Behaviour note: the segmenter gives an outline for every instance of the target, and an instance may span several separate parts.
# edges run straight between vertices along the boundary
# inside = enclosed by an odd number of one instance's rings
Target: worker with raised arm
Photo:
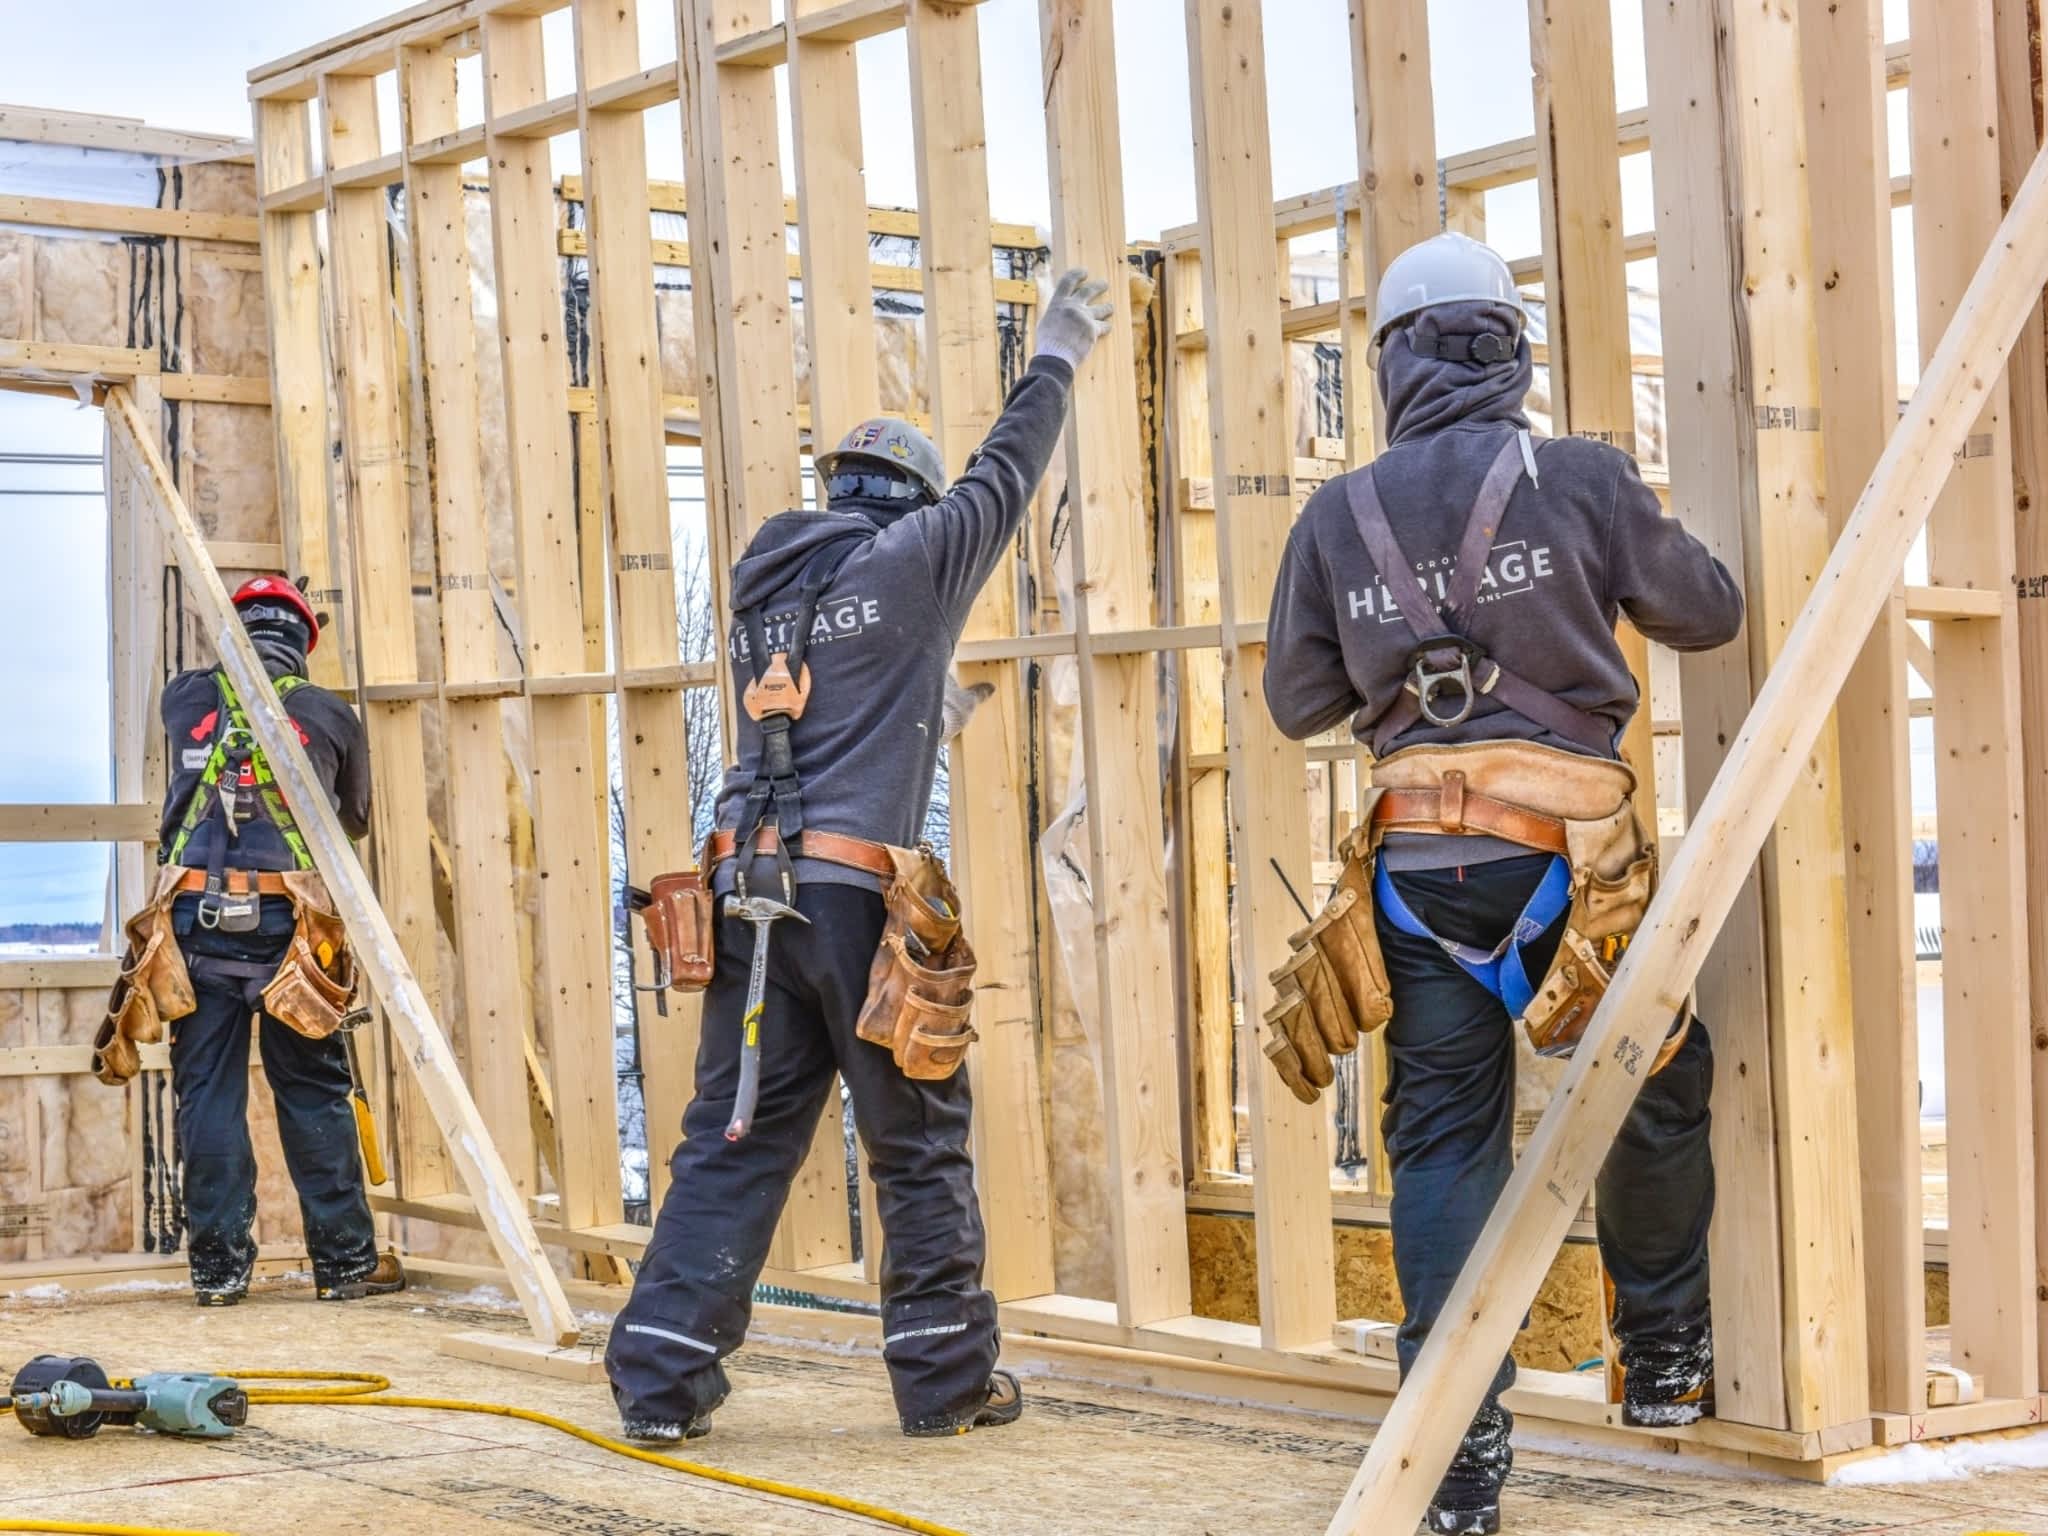
[[[834,1073],[848,1085],[885,1235],[881,1276],[883,1352],[904,1434],[943,1436],[1015,1421],[1023,1407],[1017,1380],[997,1368],[997,1308],[981,1281],[985,1246],[971,1163],[967,1052],[973,961],[956,892],[921,835],[940,749],[951,656],[978,592],[1010,549],[1065,423],[1075,371],[1107,327],[1106,285],[1068,271],[1039,313],[1035,354],[986,439],[949,489],[938,448],[911,424],[886,417],[863,422],[816,462],[824,509],[784,511],[763,524],[733,568],[729,652],[740,704],[737,761],[728,770],[702,869],[661,876],[633,895],[656,956],[657,982],[705,991],[696,1083],[667,1192],[628,1302],[611,1333],[606,1363],[627,1436],[657,1443],[703,1434],[729,1389],[722,1361],[742,1342],[770,1240],[824,1111],[837,1123]]]
[[[1272,602],[1263,689],[1276,724],[1299,740],[1348,721],[1375,764],[1332,896],[1275,975],[1266,1054],[1296,1097],[1312,1102],[1365,1031],[1385,1026],[1390,1067],[1383,1124],[1393,1174],[1393,1254],[1406,1313],[1397,1338],[1401,1369],[1410,1369],[1512,1170],[1517,1021],[1543,1055],[1569,1055],[1651,897],[1655,833],[1638,824],[1617,743],[1641,701],[1614,634],[1618,618],[1678,651],[1726,645],[1741,631],[1743,599],[1726,569],[1661,506],[1626,452],[1593,440],[1534,438],[1523,410],[1533,371],[1523,309],[1506,264],[1482,243],[1445,233],[1401,253],[1383,275],[1375,326],[1387,448],[1374,462],[1317,490],[1290,534]],[[1597,1226],[1620,1348],[1609,1379],[1629,1424],[1679,1426],[1712,1410],[1707,1238],[1715,1184],[1709,1153],[1710,1044],[1688,1009],[1660,1048],[1615,1064],[1649,1077],[1596,1185]],[[1498,1531],[1512,1420],[1498,1398],[1514,1377],[1506,1359],[1429,1509],[1426,1529],[1449,1536]]]
[[[159,845],[160,878],[155,899],[126,925],[131,948],[95,1045],[95,1071],[107,1082],[124,1082],[140,1066],[136,1046],[168,1036],[192,1285],[200,1306],[232,1306],[245,1297],[253,1271],[256,1164],[247,1126],[249,1035],[253,1017],[288,1170],[297,1193],[318,1298],[342,1301],[404,1288],[396,1254],[379,1255],[365,1191],[362,1137],[355,1100],[362,1094],[346,1032],[364,1017],[355,1004],[356,978],[346,934],[283,792],[250,729],[246,703],[221,667],[183,671],[163,687],[160,712],[168,737],[168,782]],[[368,832],[371,780],[363,726],[345,701],[306,680],[308,654],[319,640],[319,621],[300,589],[282,576],[261,576],[235,591],[233,606],[349,836]]]

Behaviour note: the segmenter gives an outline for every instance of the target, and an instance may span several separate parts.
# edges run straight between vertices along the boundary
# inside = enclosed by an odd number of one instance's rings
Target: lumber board
[[[451,685],[496,674],[498,663],[482,480],[480,407],[464,191],[459,166],[421,163],[408,155],[405,169],[420,368],[433,449],[433,520],[438,569],[443,678]],[[496,699],[444,699],[443,728],[453,923],[451,937],[461,971],[467,1070],[484,1121],[521,1195],[532,1191],[535,1159],[525,1066],[526,1000],[518,970],[505,962],[518,948],[509,839],[501,707]],[[399,93],[403,142],[436,132],[456,116],[456,55],[445,43],[401,51]]]
[[[323,632],[328,642],[309,656],[310,681],[332,688],[348,683],[354,621],[335,549],[328,413],[328,359],[322,307],[319,220],[314,212],[275,213],[263,212],[261,254],[269,343],[270,391],[280,525],[289,571],[306,578],[308,599],[330,618]],[[303,100],[255,103],[258,192],[262,195],[313,177],[312,113]]]
[[[836,441],[857,422],[880,413],[876,333],[867,236],[857,63],[852,43],[829,40],[801,41],[792,34],[787,49],[799,250],[790,256],[804,287],[803,319],[808,347],[812,443],[814,452]],[[771,1266],[796,1270],[851,1259],[841,1096],[835,1083],[782,1216],[768,1260]],[[816,10],[814,5],[792,7],[800,17]]]
[[[151,127],[140,118],[76,113],[15,105],[0,106],[0,139],[86,148],[119,150],[177,160],[222,161],[248,161],[251,157],[250,141],[223,135],[182,132]]]
[[[2012,583],[2016,598],[2027,869],[2048,869],[2048,600],[2048,462],[2048,308],[2037,308],[2022,331],[2008,366],[2015,545]],[[2038,0],[1994,0],[2001,192],[2009,199],[2041,144],[2043,43]],[[2035,1216],[2037,1292],[2048,1297],[2043,1235],[2048,1233],[2048,1162],[2038,1133],[2048,1122],[2048,1053],[2037,1048],[2032,1054],[2035,1131]],[[2048,902],[2038,895],[2038,883],[2028,902],[2029,1033],[2037,1042],[2048,1034]],[[2048,1326],[2042,1326],[2039,1353],[2048,1380]]]
[[[0,804],[0,843],[47,842],[94,842],[155,841],[159,822],[159,807],[139,802],[124,804]]]
[[[738,0],[678,0],[678,56],[684,59],[686,149],[705,169],[690,220],[698,245],[710,245],[711,259],[693,265],[693,287],[701,274],[709,279],[699,291],[697,342],[700,369],[714,370],[720,383],[718,433],[706,429],[707,461],[714,443],[722,456],[726,550],[736,553],[765,519],[802,503],[775,73],[718,63],[717,47],[743,28],[749,9]]]
[[[1198,479],[1213,479],[1206,363],[1176,346],[1165,348],[1166,408],[1173,413],[1169,444],[1173,475],[1177,617],[1188,624],[1218,626],[1218,652],[1197,651],[1179,658],[1181,729],[1176,735],[1183,800],[1175,832],[1188,852],[1180,859],[1183,1010],[1192,1030],[1188,1070],[1190,1139],[1194,1179],[1236,1174],[1239,1159],[1234,1068],[1240,1035],[1232,1004],[1228,831],[1225,775],[1198,771],[1195,760],[1207,754],[1225,762],[1223,681],[1214,501],[1199,506],[1185,491]],[[1203,309],[1200,250],[1186,249],[1168,253],[1163,265],[1168,332],[1176,336],[1201,326]],[[1105,637],[1090,634],[1091,648]]]
[[[1927,529],[1929,586],[1972,589],[1997,605],[1981,619],[1933,625],[1936,795],[1943,856],[1941,902],[1946,1075],[1952,1101],[1969,1109],[1951,1120],[1949,1159],[1952,1363],[1983,1382],[1987,1398],[2029,1398],[2039,1387],[2039,1313],[2036,1291],[2026,892],[2017,639],[2011,576],[2015,568],[2010,426],[2001,382],[1996,377]],[[1913,221],[1920,336],[1924,348],[1958,313],[1975,252],[1998,224],[2001,194],[1991,16],[1988,0],[1948,7],[1915,0],[1908,10],[1917,51],[1908,94],[1912,157],[1920,190]]]
[[[1055,1286],[1051,1184],[1039,1066],[1035,989],[1030,786],[1026,783],[1026,710],[1021,669],[1001,661],[956,666],[961,685],[993,687],[948,753],[954,822],[953,855],[979,961],[972,1018],[981,1043],[971,1054],[978,1193],[989,1240],[986,1282],[999,1301],[1043,1293]],[[938,443],[949,473],[957,475],[996,421],[1003,397],[996,333],[979,21],[976,11],[928,0],[908,0],[913,145],[917,170],[929,391]],[[1017,634],[1022,563],[1015,543],[976,599],[962,636],[999,639]],[[803,40],[807,16],[799,6],[796,49],[806,53],[823,45]]]
[[[537,994],[556,1107],[557,1173],[564,1222],[582,1227],[619,1220],[622,1196],[613,1042],[607,829],[595,818],[596,788],[604,771],[593,755],[588,703],[580,696],[533,694],[529,685],[528,709],[535,850],[541,881],[539,945],[545,984]],[[553,248],[556,217],[546,141],[494,135],[487,142],[495,180],[490,198],[525,673],[533,679],[583,672],[585,639],[577,577],[579,534],[573,481],[560,265]],[[544,97],[540,18],[490,14],[481,23],[487,108],[494,119]]]
[[[293,726],[205,554],[203,541],[126,390],[117,386],[107,394],[107,418],[147,476],[147,490],[171,551],[186,577],[187,599],[201,614],[208,633],[249,714],[251,728],[284,791],[353,940],[359,962],[403,1047],[403,1053],[443,1130],[456,1171],[478,1207],[490,1213],[485,1229],[512,1283],[535,1337],[551,1344],[573,1341],[579,1327],[539,1244],[520,1197],[467,1091],[444,1033],[331,807]]]
[[[1619,155],[1608,119],[1614,94],[1614,47],[1605,0],[1528,0],[1550,390],[1555,431],[1611,444],[1634,456],[1635,417]],[[1658,805],[1649,708],[1637,708],[1624,730],[1619,751],[1636,776],[1635,805],[1642,824],[1654,827]],[[1623,619],[1615,634],[1643,701],[1651,697],[1647,642]]]
[[[1387,264],[1407,248],[1438,233],[1437,166],[1427,7],[1423,0],[1351,0],[1350,18],[1359,183],[1366,195],[1339,193],[1341,335],[1345,426],[1350,467],[1358,467],[1378,449],[1381,426],[1376,385],[1367,362],[1378,284]]]
[[[1790,1429],[1815,1430],[1868,1413],[1859,1168],[1841,1149],[1855,1144],[1855,1034],[1848,960],[1839,746],[1833,716],[1826,715],[1761,859],[1771,1070],[1780,1191],[1779,1230],[1785,1304],[1782,1351]],[[1820,397],[1803,114],[1757,114],[1754,100],[1795,101],[1802,89],[1796,14],[1732,8],[1721,18],[1724,58],[1721,115],[1728,146],[1724,217],[1742,209],[1737,289],[1730,292],[1749,415],[1746,471],[1737,487],[1748,576],[1751,676],[1767,676],[1833,540],[1824,501],[1825,463],[1819,434],[1803,427]]]
[[[341,475],[347,500],[350,547],[346,561],[360,626],[353,638],[363,688],[419,682],[411,588],[411,503],[402,412],[407,391],[398,366],[385,196],[377,189],[333,187],[334,171],[377,154],[380,130],[374,81],[359,76],[323,81],[320,101],[329,176],[326,277],[343,448]],[[378,895],[413,972],[431,1003],[438,997],[438,951],[432,889],[423,728],[417,699],[367,702],[361,712],[371,754],[380,765],[371,811]],[[389,1035],[380,1027],[366,1074],[371,1101],[390,1133],[406,1192],[440,1193],[452,1180],[433,1117],[410,1080],[391,1069]]]
[[[141,236],[197,239],[251,245],[258,244],[257,219],[252,216],[14,195],[0,195],[0,224],[82,230]]]
[[[1661,292],[1671,297],[1663,313],[1667,354],[1668,446],[1672,509],[1744,586],[1753,624],[1756,581],[1747,571],[1743,488],[1752,484],[1750,380],[1740,367],[1735,301],[1741,277],[1722,219],[1731,194],[1715,53],[1714,15],[1704,7],[1669,4],[1645,11]],[[1780,1231],[1780,1201],[1761,876],[1751,873],[1699,974],[1699,1006],[1715,1042],[1712,1148],[1718,1173],[1716,1210],[1709,1240],[1719,1413],[1752,1424],[1784,1429],[1791,1422],[1782,1367],[1785,1298],[1777,1244],[1757,1241],[1756,1234]],[[1683,778],[1693,819],[1753,700],[1751,646],[1739,642],[1679,658],[1685,714]]]
[[[1130,627],[1151,616],[1151,554],[1146,526],[1144,469],[1134,389],[1135,349],[1125,253],[1113,18],[1108,0],[1041,0],[1039,10],[1055,270],[1081,266],[1109,283],[1110,327],[1078,372],[1067,436],[1067,480],[1077,534],[1074,575],[1078,612],[1082,752],[1090,791],[1090,889],[1100,904],[1095,923],[1095,1034],[1100,1046],[1111,1225],[1110,1256],[1119,1321],[1136,1325],[1190,1310],[1173,986],[1158,770],[1155,663],[1149,656],[1095,657],[1084,644],[1089,630]]]
[[[1264,615],[1291,522],[1292,427],[1284,411],[1289,366],[1281,326],[1276,262],[1265,215],[1272,202],[1261,4],[1251,0],[1220,8],[1190,0],[1186,10],[1198,207],[1206,242],[1202,276],[1205,322],[1218,341],[1207,350],[1220,606],[1224,629],[1225,725],[1233,856],[1236,870],[1236,971],[1239,1005],[1255,1033],[1269,994],[1266,978],[1288,955],[1287,935],[1298,923],[1289,892],[1309,889],[1307,797],[1274,789],[1306,782],[1305,748],[1281,735],[1265,709],[1261,683],[1266,647],[1239,627]],[[1334,1317],[1329,1192],[1331,1158],[1326,1111],[1294,1100],[1256,1051],[1248,1051],[1247,1082],[1256,1183],[1260,1326],[1265,1345],[1282,1348],[1328,1340]]]
[[[1848,933],[1856,1039],[1857,1127],[1861,1172],[1870,1404],[1881,1412],[1925,1407],[1925,1294],[1910,778],[1906,671],[1909,642],[1903,587],[1897,583],[1836,705],[1842,760],[1855,768],[1842,778]],[[1849,508],[1839,489],[1865,481],[1896,418],[1897,391],[1882,4],[1877,0],[1802,0],[1800,21],[1814,264],[1822,413],[1829,520],[1838,535]]]
[[[646,138],[638,109],[599,109],[589,101],[594,85],[638,73],[638,21],[635,0],[574,7],[578,82],[584,98],[580,130],[591,260],[591,295],[601,491],[608,511],[610,585],[617,664],[622,672],[676,665],[678,623],[659,356],[650,342],[657,334],[652,263],[646,240]],[[622,689],[617,700],[628,877],[643,885],[656,874],[693,866],[692,830],[686,813],[691,795],[681,693],[673,690]],[[665,1018],[657,1015],[650,992],[633,994],[639,1014],[651,1200],[660,1202],[668,1181],[668,1158],[693,1086],[701,1003],[697,996],[670,996]],[[584,593],[586,605],[603,620],[602,586]]]
[[[512,1338],[496,1332],[460,1331],[441,1336],[436,1342],[436,1350],[444,1355],[579,1384],[603,1383],[607,1379],[603,1351],[595,1344],[550,1345],[536,1340]]]
[[[1650,1054],[1695,976],[1825,723],[1814,701],[1835,697],[1913,542],[1947,480],[1953,456],[1997,386],[2002,363],[2048,275],[2048,154],[2031,166],[1863,492],[1673,863],[1670,873],[1447,1303],[1445,1314],[1468,1322],[1430,1338],[1327,1530],[1336,1536],[1405,1529],[1420,1518],[1534,1291],[1639,1088]]]

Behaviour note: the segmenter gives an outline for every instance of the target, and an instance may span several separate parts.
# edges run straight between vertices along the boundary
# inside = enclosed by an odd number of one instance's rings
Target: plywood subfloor
[[[897,1434],[881,1366],[871,1356],[752,1345],[735,1359],[736,1394],[692,1454],[709,1463],[876,1500],[979,1536],[1266,1536],[1320,1532],[1358,1460],[1364,1431],[1358,1424],[1067,1381],[1030,1381],[1031,1411],[1018,1427],[956,1440],[909,1442]],[[548,1430],[503,1419],[402,1409],[277,1406],[255,1408],[249,1428],[229,1443],[169,1442],[109,1430],[89,1443],[36,1440],[0,1423],[0,1519],[50,1518],[197,1527],[254,1536],[471,1536],[828,1536],[878,1527],[626,1461]],[[523,1403],[605,1430],[614,1427],[605,1387],[557,1382],[439,1356],[433,1342],[454,1327],[518,1332],[516,1320],[487,1300],[421,1292],[343,1307],[316,1305],[302,1284],[270,1283],[236,1311],[199,1313],[182,1292],[118,1293],[0,1302],[0,1369],[43,1349],[93,1353],[114,1370],[297,1366],[381,1371],[410,1393]],[[2048,1533],[2048,1472],[1999,1473],[1959,1483],[1907,1488],[1829,1488],[1723,1477],[1679,1461],[1624,1463],[1525,1449],[1510,1491],[1508,1530],[1550,1536],[1725,1536],[1732,1531],[1793,1536],[1961,1536],[1982,1531]],[[586,1343],[600,1348],[604,1321],[593,1316]]]

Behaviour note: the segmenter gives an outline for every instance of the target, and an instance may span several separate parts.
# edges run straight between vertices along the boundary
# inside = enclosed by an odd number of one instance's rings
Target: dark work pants
[[[695,1097],[684,1115],[684,1141],[671,1160],[672,1178],[632,1292],[611,1333],[606,1365],[622,1415],[661,1422],[688,1422],[711,1412],[728,1390],[721,1362],[744,1341],[755,1284],[792,1182],[810,1146],[836,1070],[849,1087],[885,1234],[881,1282],[884,1352],[899,1413],[905,1421],[964,1412],[983,1403],[997,1352],[996,1304],[980,1283],[985,1244],[969,1149],[971,1103],[966,1070],[943,1082],[913,1081],[899,1072],[888,1049],[860,1040],[854,1031],[885,920],[882,898],[871,891],[814,882],[799,889],[796,905],[810,922],[778,921],[770,939],[758,1109],[750,1132],[737,1143],[724,1138],[737,1089],[743,1017],[755,931],[751,924],[720,917],[714,978],[705,995]]]
[[[179,897],[172,918],[193,977],[197,1011],[171,1024],[171,1061],[192,1279],[196,1290],[232,1290],[246,1287],[255,1259],[256,1164],[247,1125],[249,1035],[252,1014],[259,1015],[259,1052],[273,1095],[286,1166],[298,1193],[307,1248],[318,1285],[344,1284],[371,1272],[377,1261],[373,1221],[366,1201],[345,1045],[337,1038],[314,1042],[250,1004],[242,980],[206,973],[209,957],[274,966],[287,949],[293,924],[289,902],[265,897],[259,930],[227,935],[195,925],[196,895]]]
[[[1516,1046],[1505,1007],[1434,943],[1393,929],[1382,913],[1377,924],[1395,1003],[1386,1036],[1391,1064],[1383,1126],[1393,1172],[1392,1228],[1396,1271],[1406,1310],[1397,1345],[1403,1374],[1411,1367],[1512,1171]],[[1596,1182],[1596,1214],[1602,1258],[1616,1290],[1615,1324],[1625,1365],[1634,1351],[1699,1337],[1708,1320],[1707,1237],[1715,1190],[1709,1143],[1712,1053],[1704,1026],[1696,1019],[1675,1058],[1643,1087]],[[1441,938],[1490,949],[1506,934],[1550,864],[1548,855],[1535,855],[1465,868],[1393,874],[1394,883],[1414,911]],[[1514,1365],[1506,1359],[1444,1488],[1447,1494],[1499,1486],[1511,1461],[1506,1438],[1511,1421],[1497,1398],[1514,1380]],[[1524,953],[1530,977],[1541,977],[1562,937],[1563,919]]]

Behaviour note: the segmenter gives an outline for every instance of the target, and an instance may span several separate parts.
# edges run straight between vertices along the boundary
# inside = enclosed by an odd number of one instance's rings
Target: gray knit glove
[[[1077,369],[1099,339],[1108,329],[1114,307],[1103,299],[1109,288],[1106,281],[1091,281],[1085,269],[1073,268],[1062,274],[1040,312],[1037,329],[1036,355],[1056,357]]]

